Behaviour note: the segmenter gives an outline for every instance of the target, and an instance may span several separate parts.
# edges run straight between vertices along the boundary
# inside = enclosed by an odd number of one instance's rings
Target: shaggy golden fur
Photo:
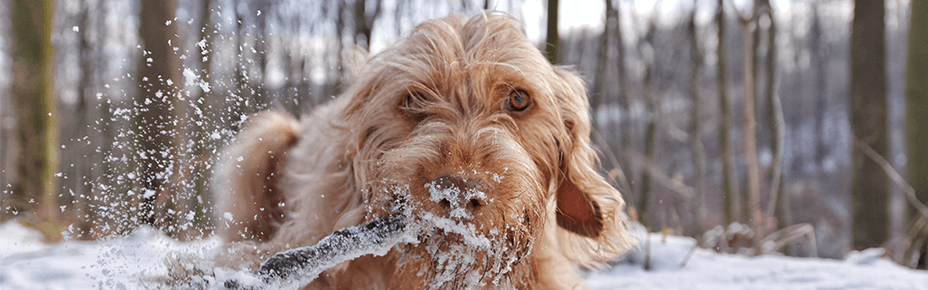
[[[632,245],[620,213],[625,205],[619,193],[594,171],[596,156],[590,145],[590,119],[584,85],[575,73],[551,64],[528,42],[511,16],[488,13],[469,18],[453,16],[422,23],[400,42],[365,61],[356,73],[356,79],[343,95],[298,121],[278,113],[266,112],[256,115],[227,152],[217,180],[220,184],[217,209],[220,236],[230,241],[235,252],[223,255],[222,264],[256,268],[265,257],[286,249],[311,245],[338,229],[360,224],[388,213],[399,198],[412,210],[410,223],[421,229],[415,232],[418,243],[397,244],[386,256],[364,256],[325,271],[307,289],[461,289],[465,288],[568,289],[582,288],[576,266],[596,266]]]

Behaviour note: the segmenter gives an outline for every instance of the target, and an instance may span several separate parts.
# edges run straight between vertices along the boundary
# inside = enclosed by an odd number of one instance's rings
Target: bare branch
[[[928,206],[920,202],[917,197],[915,189],[896,171],[890,163],[867,144],[855,136],[853,136],[855,146],[859,149],[869,158],[879,165],[891,180],[899,186],[905,194],[907,200],[923,217],[928,218]]]

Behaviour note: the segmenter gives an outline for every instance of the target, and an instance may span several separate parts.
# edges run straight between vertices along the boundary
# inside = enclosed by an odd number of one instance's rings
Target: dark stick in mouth
[[[222,285],[227,289],[261,289],[298,288],[311,282],[323,271],[339,264],[368,254],[383,255],[402,239],[407,229],[407,216],[400,212],[395,212],[361,225],[338,230],[319,241],[316,245],[293,249],[278,253],[264,262],[256,275],[258,283],[249,283],[244,281],[228,280]]]

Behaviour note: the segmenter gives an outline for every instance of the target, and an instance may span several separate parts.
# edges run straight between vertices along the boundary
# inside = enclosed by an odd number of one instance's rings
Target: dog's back
[[[219,166],[219,173],[213,178],[217,185],[215,200],[217,204],[214,210],[217,229],[220,236],[229,241],[252,240],[265,241],[269,239],[282,223],[284,218],[284,195],[278,184],[286,157],[286,151],[296,143],[298,126],[295,120],[283,114],[275,112],[263,112],[249,119],[247,124],[230,147],[222,155],[222,161]]]

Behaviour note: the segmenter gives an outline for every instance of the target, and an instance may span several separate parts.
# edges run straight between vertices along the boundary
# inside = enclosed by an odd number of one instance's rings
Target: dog
[[[551,64],[525,37],[517,20],[503,13],[482,13],[468,19],[459,15],[423,22],[393,46],[363,61],[345,93],[298,120],[277,112],[262,112],[251,118],[226,153],[215,180],[219,182],[216,199],[217,233],[235,250],[222,256],[222,264],[256,269],[264,259],[280,251],[314,244],[336,230],[358,225],[390,213],[400,199],[411,211],[410,223],[419,227],[412,242],[397,244],[384,256],[365,255],[327,270],[304,289],[583,289],[578,273],[579,267],[598,267],[634,245],[623,216],[624,200],[595,170],[598,158],[590,143],[591,122],[584,83],[575,72]]]

